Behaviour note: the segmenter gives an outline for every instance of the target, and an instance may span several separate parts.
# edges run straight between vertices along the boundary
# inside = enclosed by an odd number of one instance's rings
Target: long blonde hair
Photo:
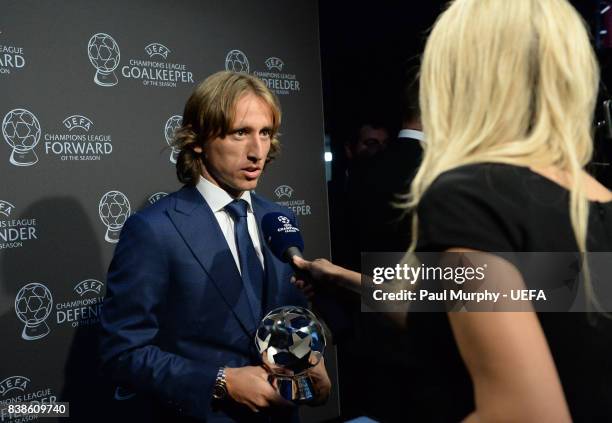
[[[427,41],[420,73],[420,103],[426,142],[422,164],[413,181],[406,205],[414,210],[411,252],[416,248],[418,233],[418,219],[416,207],[426,190],[441,173],[462,165],[487,162],[526,166],[554,166],[569,173],[572,182],[569,208],[572,226],[579,250],[585,252],[589,206],[581,182],[581,171],[592,156],[592,122],[599,81],[599,69],[584,22],[567,0],[455,0],[438,19]]]

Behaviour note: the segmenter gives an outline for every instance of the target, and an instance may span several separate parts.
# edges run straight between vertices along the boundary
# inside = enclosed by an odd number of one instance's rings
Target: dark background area
[[[392,135],[400,126],[400,87],[405,66],[418,64],[429,30],[448,1],[432,0],[425,2],[399,2],[383,0],[374,2],[341,2],[319,1],[325,130],[331,141],[331,149],[334,159],[332,163],[332,178],[344,172],[346,165],[342,144],[351,136],[355,126],[366,117],[389,128]],[[604,2],[597,0],[570,0],[590,26],[594,45],[598,45],[600,27],[597,18]],[[602,80],[607,87],[612,86],[610,67],[612,63],[612,48],[599,48],[598,53],[602,70]],[[604,164],[612,161],[612,140],[597,141],[595,162]],[[612,186],[612,174],[608,166],[600,165],[595,167],[598,178],[608,186]]]

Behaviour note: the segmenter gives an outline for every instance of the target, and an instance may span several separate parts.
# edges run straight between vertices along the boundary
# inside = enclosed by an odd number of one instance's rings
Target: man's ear
[[[203,151],[202,146],[198,145],[195,145],[193,149],[196,153],[201,154],[202,154]]]

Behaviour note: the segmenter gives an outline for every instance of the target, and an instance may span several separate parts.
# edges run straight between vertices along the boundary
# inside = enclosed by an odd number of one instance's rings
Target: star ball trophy
[[[302,307],[287,306],[275,309],[270,312],[262,319],[255,336],[255,343],[265,365],[271,373],[271,381],[282,397],[295,403],[306,403],[314,400],[314,394],[312,381],[306,373],[308,369],[315,366],[321,361],[326,344],[324,329],[313,313]]]

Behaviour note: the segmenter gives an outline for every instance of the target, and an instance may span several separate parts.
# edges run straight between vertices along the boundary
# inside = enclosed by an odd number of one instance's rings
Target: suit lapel
[[[204,199],[195,187],[185,187],[177,193],[175,209],[168,209],[169,217],[199,263],[207,273],[225,301],[240,322],[247,334],[252,335],[255,331],[256,325],[247,296],[243,286],[243,282],[224,236],[212,211]]]
[[[253,192],[251,196],[253,211],[257,221],[260,241],[264,258],[265,266],[265,274],[264,287],[265,303],[263,304],[262,313],[264,316],[273,308],[278,304],[278,297],[280,285],[279,282],[282,275],[282,270],[277,259],[273,255],[261,230],[263,216],[269,211],[258,197]]]

